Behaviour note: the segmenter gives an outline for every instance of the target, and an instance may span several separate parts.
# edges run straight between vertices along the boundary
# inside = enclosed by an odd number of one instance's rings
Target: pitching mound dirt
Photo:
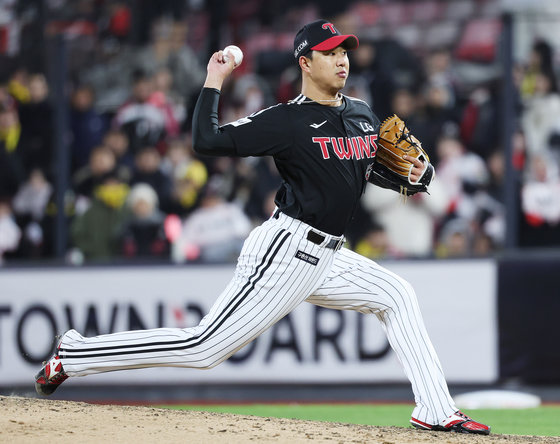
[[[466,443],[470,444],[503,443],[558,443],[558,438],[508,435],[477,436],[427,432],[395,427],[380,427],[247,416],[201,412],[181,411],[143,407],[86,404],[86,403],[15,397],[0,397],[0,408],[3,413],[0,418],[0,442],[65,444],[112,442],[141,444],[146,443],[167,443],[182,442],[207,444],[212,443],[336,443],[399,444],[443,443],[447,444]]]

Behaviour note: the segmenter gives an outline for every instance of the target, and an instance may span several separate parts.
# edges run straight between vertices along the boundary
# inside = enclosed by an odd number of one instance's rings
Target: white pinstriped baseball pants
[[[189,328],[164,328],[123,332],[86,338],[72,329],[63,335],[59,351],[64,369],[69,376],[82,376],[95,373],[129,369],[163,366],[209,369],[222,362],[273,325],[304,301],[329,308],[351,310],[374,314],[379,318],[412,386],[416,402],[413,417],[434,425],[457,410],[449,393],[439,361],[426,331],[413,288],[408,282],[372,261],[344,248],[337,250],[322,247],[332,238],[324,233],[326,240],[319,246],[306,239],[311,226],[281,213],[277,218],[272,218],[253,230],[243,246],[233,278],[198,326]]]

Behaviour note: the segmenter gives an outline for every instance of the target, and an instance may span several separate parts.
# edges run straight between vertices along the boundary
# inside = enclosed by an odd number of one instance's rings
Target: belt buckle
[[[337,251],[343,246],[344,242],[344,236],[342,236],[337,242],[334,249]]]

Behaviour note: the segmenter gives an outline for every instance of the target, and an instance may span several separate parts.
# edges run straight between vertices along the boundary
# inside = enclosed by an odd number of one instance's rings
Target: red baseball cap
[[[339,32],[332,23],[325,20],[317,20],[306,25],[298,31],[294,39],[294,56],[296,59],[312,50],[323,51],[327,51],[342,45],[347,49],[354,49],[358,47],[359,41],[355,35],[344,35]]]

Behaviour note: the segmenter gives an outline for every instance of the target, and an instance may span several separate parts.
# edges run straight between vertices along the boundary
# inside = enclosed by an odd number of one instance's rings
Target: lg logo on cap
[[[326,30],[327,28],[330,29],[330,30],[332,34],[336,34],[337,33],[335,27],[334,29],[334,25],[331,23],[326,23],[322,25],[322,28]]]

